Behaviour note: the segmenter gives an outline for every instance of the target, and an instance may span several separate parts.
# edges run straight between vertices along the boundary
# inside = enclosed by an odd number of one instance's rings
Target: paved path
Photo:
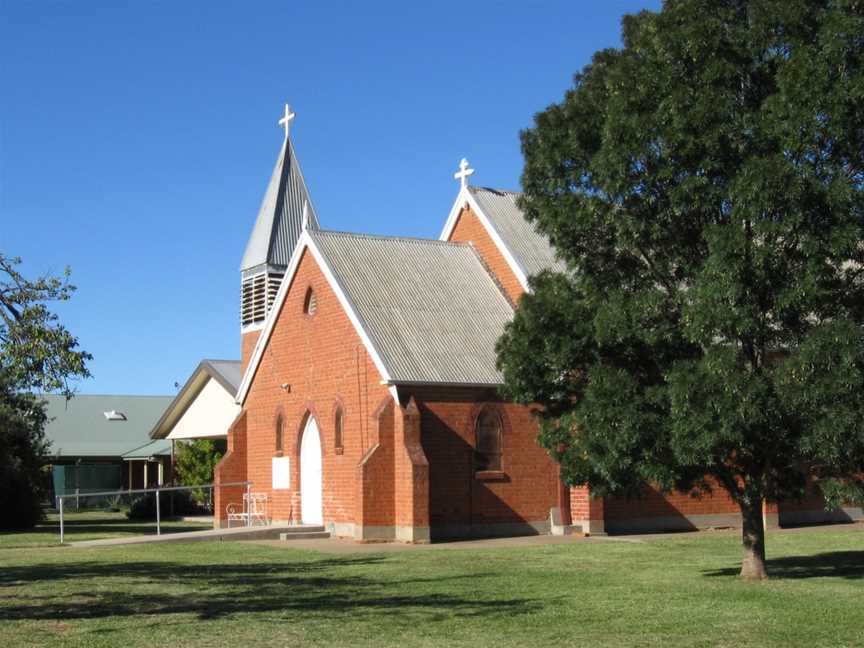
[[[360,543],[344,538],[278,540],[279,534],[286,532],[295,533],[307,531],[317,531],[321,527],[276,525],[278,526],[241,528],[169,533],[160,536],[152,535],[103,539],[70,543],[69,546],[78,548],[140,544],[205,541],[247,541],[274,547],[309,550],[337,554],[366,553],[385,553],[407,551],[448,550],[460,550],[546,546],[590,542],[612,542],[641,543],[659,540],[697,538],[709,535],[740,535],[740,529],[733,528],[713,530],[649,534],[587,537],[580,534],[561,536],[542,535],[453,541],[428,544],[382,543]],[[767,534],[810,533],[833,529],[847,529],[853,531],[864,532],[864,521],[850,524],[823,525],[771,530]]]
[[[528,536],[439,542],[428,544],[412,544],[392,542],[359,543],[347,538],[333,538],[317,540],[294,540],[285,542],[277,540],[268,540],[252,541],[256,544],[292,549],[302,549],[335,554],[368,553],[384,553],[408,551],[467,550],[477,549],[527,547],[568,544],[597,540],[579,535],[560,536],[541,535],[537,536]]]
[[[68,543],[72,547],[81,548],[107,546],[206,541],[233,541],[272,538],[278,539],[280,533],[288,532],[293,533],[309,530],[317,530],[322,527],[295,525],[275,525],[273,526],[263,526],[241,527],[181,532],[171,532],[160,535],[147,535],[120,537]]]
[[[724,528],[724,529],[631,535],[593,536],[589,537],[578,534],[563,536],[543,535],[469,540],[426,544],[388,543],[359,543],[350,539],[336,538],[309,540],[294,540],[287,542],[276,540],[256,540],[251,542],[258,544],[289,549],[301,549],[336,554],[369,553],[384,553],[410,551],[447,550],[467,550],[478,549],[532,547],[580,543],[612,542],[641,543],[661,540],[682,539],[698,539],[708,536],[725,535],[740,536],[741,530],[737,528]],[[864,522],[847,524],[820,525],[794,528],[778,529],[768,531],[769,538],[774,534],[816,533],[829,530],[850,530],[864,533]]]

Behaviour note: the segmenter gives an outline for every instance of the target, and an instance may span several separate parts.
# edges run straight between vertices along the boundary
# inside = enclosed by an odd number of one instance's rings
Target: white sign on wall
[[[290,457],[272,457],[272,489],[290,489]]]

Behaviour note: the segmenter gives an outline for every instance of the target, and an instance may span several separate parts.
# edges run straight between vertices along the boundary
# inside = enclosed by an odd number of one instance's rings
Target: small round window
[[[304,301],[304,305],[303,310],[305,315],[314,315],[317,309],[317,301],[316,296],[311,286],[307,291]]]

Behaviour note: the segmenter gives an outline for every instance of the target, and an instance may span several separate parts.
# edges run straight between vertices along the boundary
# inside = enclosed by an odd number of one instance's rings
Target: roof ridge
[[[486,191],[501,194],[517,195],[521,195],[525,192],[520,191],[516,191],[507,189],[502,189],[490,187],[480,186],[473,186],[473,185],[468,187],[471,189]]]
[[[432,238],[390,235],[384,235],[334,230],[317,229],[309,232],[311,236],[326,235],[330,235],[381,240],[389,240],[419,244],[426,244],[450,247],[469,247],[469,244],[465,242],[447,241]]]

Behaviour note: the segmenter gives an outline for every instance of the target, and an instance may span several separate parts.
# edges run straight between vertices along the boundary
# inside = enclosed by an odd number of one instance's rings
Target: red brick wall
[[[255,345],[261,332],[259,329],[241,334],[241,376],[244,374],[248,365],[255,347]]]
[[[590,498],[590,489],[586,486],[579,487],[571,487],[570,492],[571,518],[574,523],[578,524],[583,521],[588,520],[604,520],[604,500],[601,498]]]
[[[598,520],[619,522],[618,527],[626,527],[625,521],[635,519],[644,520],[650,518],[681,518],[682,526],[687,526],[684,518],[702,515],[737,515],[741,511],[722,488],[716,486],[712,495],[699,498],[695,498],[686,493],[676,492],[665,495],[653,488],[648,490],[643,498],[630,500],[615,497],[593,498],[589,497],[589,487],[571,487],[571,502],[572,518],[575,524],[582,520]]]
[[[356,509],[354,520],[356,524],[367,526],[393,526],[395,518],[395,505],[393,475],[394,459],[394,430],[396,413],[393,398],[387,395],[372,417],[373,424],[375,431],[373,444],[357,466],[355,487],[357,492]]]
[[[402,527],[429,527],[429,499],[430,495],[429,472],[429,464],[422,446],[422,428],[421,415],[416,402],[412,399],[404,410],[401,410],[395,420],[394,433],[395,446],[394,451],[395,514],[396,524]]]
[[[491,271],[495,276],[509,298],[515,305],[524,291],[523,287],[477,216],[470,207],[464,207],[460,213],[455,226],[450,235],[449,240],[456,242],[471,242]]]
[[[808,479],[804,500],[789,500],[780,502],[777,506],[778,520],[781,525],[789,525],[812,524],[826,522],[846,521],[860,518],[860,506],[850,502],[844,503],[840,509],[828,510],[824,499],[817,485]]]
[[[248,476],[255,482],[252,490],[267,492],[270,496],[272,518],[276,520],[300,519],[299,443],[308,412],[315,416],[321,435],[324,521],[354,522],[358,462],[375,443],[377,436],[372,417],[374,410],[389,394],[387,387],[380,384],[381,376],[311,254],[307,250],[303,255],[244,405],[247,416],[248,451]],[[271,461],[275,453],[275,421],[280,412],[284,422],[284,454],[291,457],[291,489],[272,491]],[[334,415],[338,404],[343,408],[344,453],[338,455],[334,448]],[[317,310],[313,316],[304,315],[303,308],[306,292],[310,285],[317,296]],[[291,386],[287,390],[280,388],[284,384]]]
[[[739,514],[741,510],[731,499],[725,490],[716,486],[712,495],[695,498],[686,493],[676,491],[665,495],[652,488],[647,491],[644,498],[628,500],[623,498],[606,498],[604,504],[605,520],[623,520],[629,518],[668,517],[685,516]]]
[[[558,468],[536,441],[537,427],[527,407],[504,402],[490,389],[419,387],[399,390],[403,401],[412,394],[420,410],[422,448],[429,465],[429,516],[432,527],[449,524],[468,525],[533,522],[547,520],[551,508],[557,505],[558,487]],[[475,419],[485,403],[495,404],[502,415],[503,431],[502,478],[488,481],[475,478],[473,459]]]
[[[247,459],[246,412],[241,412],[228,431],[226,453],[217,465],[214,472],[214,525],[219,526],[220,522],[227,519],[226,507],[230,503],[237,505],[242,511],[242,495],[244,491],[244,487],[219,487],[219,484],[246,481],[247,477],[246,464]]]

